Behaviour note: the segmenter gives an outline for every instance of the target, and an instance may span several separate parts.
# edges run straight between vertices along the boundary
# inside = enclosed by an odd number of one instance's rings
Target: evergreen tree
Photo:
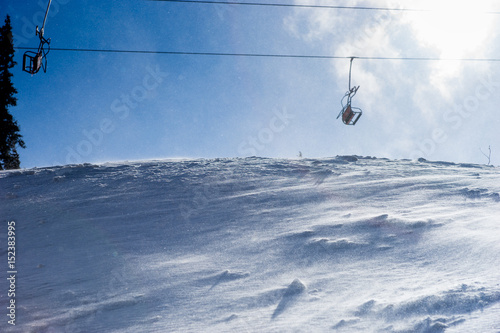
[[[0,27],[0,170],[7,169],[20,169],[20,164],[19,155],[17,151],[17,147],[25,148],[25,144],[22,137],[19,133],[20,129],[13,117],[8,110],[8,106],[16,106],[17,100],[14,96],[17,92],[11,81],[12,73],[8,70],[12,68],[17,64],[14,60],[14,51],[12,29],[9,15],[7,15],[4,26]]]

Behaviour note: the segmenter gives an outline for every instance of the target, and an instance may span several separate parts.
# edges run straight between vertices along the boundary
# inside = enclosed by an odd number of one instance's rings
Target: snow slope
[[[341,155],[337,158],[288,160],[256,158],[234,159],[158,161],[95,165],[76,165],[4,172],[0,172],[1,262],[7,263],[7,221],[16,221],[17,275],[16,287],[17,325],[7,325],[7,268],[0,284],[0,306],[3,310],[1,332],[444,332],[500,332],[500,171],[494,167],[424,161],[399,161]]]

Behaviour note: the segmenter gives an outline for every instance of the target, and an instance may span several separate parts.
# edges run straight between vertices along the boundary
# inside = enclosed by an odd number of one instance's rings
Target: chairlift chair
[[[349,89],[344,96],[341,101],[342,108],[337,118],[337,119],[342,115],[342,120],[344,124],[349,125],[355,125],[361,116],[363,111],[358,107],[354,107],[351,105],[352,99],[356,94],[360,86],[351,87],[351,76],[352,64],[354,57],[352,57],[350,61],[349,80]]]
[[[26,51],[23,56],[23,71],[27,72],[31,74],[35,74],[42,68],[45,73],[47,66],[47,61],[46,56],[48,53],[50,48],[44,49],[45,44],[49,45],[50,41],[43,38],[41,42],[37,52],[30,51]]]
[[[41,67],[45,73],[47,66],[47,61],[46,57],[49,52],[50,48],[50,39],[44,39],[44,32],[45,24],[50,5],[52,0],[49,0],[45,15],[42,27],[39,31],[38,25],[36,28],[36,35],[39,37],[40,41],[37,52],[30,51],[26,51],[23,56],[23,71],[27,72],[33,75],[34,74],[38,73]]]
[[[23,60],[23,71],[27,72],[31,74],[36,74],[39,70],[41,66],[42,55],[34,52],[28,51],[24,53]]]

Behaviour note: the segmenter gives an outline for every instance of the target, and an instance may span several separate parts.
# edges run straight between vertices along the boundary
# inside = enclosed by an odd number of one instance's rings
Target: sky
[[[500,42],[495,31],[500,31],[500,12],[500,3],[492,1],[382,1],[274,0],[270,3],[430,9],[430,11],[394,11],[179,3],[140,0],[106,1],[52,0],[45,28],[45,38],[51,38],[51,48],[76,49],[247,54],[323,55],[339,57],[334,59],[257,57],[144,53],[87,52],[51,50],[47,57],[47,72],[30,75],[21,69],[23,49],[16,49],[13,83],[18,92],[18,104],[9,110],[18,122],[27,148],[20,149],[21,167],[28,168],[67,164],[175,158],[212,158],[257,156],[295,159],[301,153],[303,157],[316,158],[340,155],[357,155],[404,159],[424,158],[430,160],[486,164],[491,146],[491,164],[500,165],[500,61],[409,60],[408,58],[460,59],[467,58],[500,59]],[[41,25],[48,1],[21,1],[7,0],[0,3],[1,22],[10,14],[16,47],[38,47],[35,25]],[[336,118],[341,109],[341,100],[348,88],[349,60],[353,56],[362,58],[353,60],[352,83],[361,87],[351,103],[364,111],[356,126],[347,126]],[[396,58],[401,60],[377,59],[373,57]]]

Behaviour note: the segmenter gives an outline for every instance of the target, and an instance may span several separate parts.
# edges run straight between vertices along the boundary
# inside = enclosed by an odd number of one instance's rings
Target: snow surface
[[[451,332],[500,332],[500,173],[498,168],[476,165],[339,156],[334,158],[287,160],[257,158],[200,160],[151,161],[118,164],[80,165],[0,172],[1,260],[6,264],[7,221],[16,221],[17,230],[17,326],[7,325],[7,280],[1,278],[0,305],[4,313],[0,328],[2,332]]]

